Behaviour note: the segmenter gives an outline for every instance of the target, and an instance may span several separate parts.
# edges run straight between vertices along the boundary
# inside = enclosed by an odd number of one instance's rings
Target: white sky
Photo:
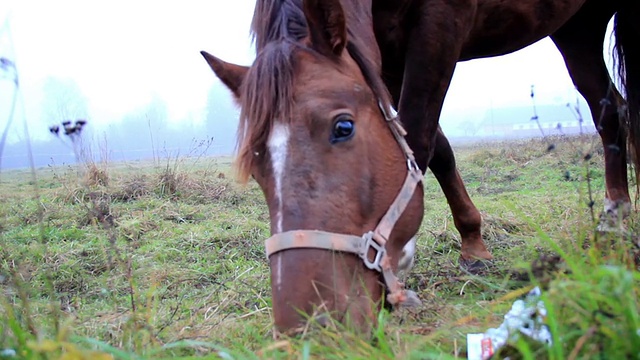
[[[249,27],[254,5],[254,0],[131,1],[115,0],[104,2],[69,0],[48,1],[42,0],[3,0],[0,6],[0,55],[16,59],[28,116],[31,122],[41,114],[38,108],[41,84],[47,76],[74,79],[89,100],[92,120],[99,123],[115,122],[127,112],[144,107],[155,93],[167,102],[173,121],[201,113],[210,87],[218,82],[199,54],[199,50],[206,50],[228,61],[249,65],[253,56],[249,35]],[[535,83],[537,103],[552,103],[561,105],[575,101],[576,95],[561,58],[554,45],[547,39],[516,53],[498,58],[478,60],[459,64],[443,111],[443,121],[468,115],[472,121],[479,121],[490,106],[530,105],[529,89]],[[9,88],[4,83],[0,88],[0,108],[10,102]],[[9,40],[13,43],[14,54],[10,53]],[[10,31],[6,32],[5,21],[9,22]],[[225,96],[219,101],[229,101],[231,97]],[[2,116],[0,124],[7,120]]]

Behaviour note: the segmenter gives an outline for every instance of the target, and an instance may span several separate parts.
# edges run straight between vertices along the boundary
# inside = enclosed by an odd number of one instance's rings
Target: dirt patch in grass
[[[519,240],[514,239],[512,235],[522,234],[531,231],[530,227],[525,223],[512,218],[503,218],[486,214],[483,214],[482,232],[483,242],[493,249],[500,247],[511,246],[517,246]]]
[[[148,181],[148,176],[145,174],[134,174],[133,176],[123,179],[117,188],[112,192],[112,198],[114,201],[127,202],[134,201],[150,194],[151,194],[150,185]]]
[[[101,225],[109,229],[114,227],[116,223],[115,218],[111,211],[111,206],[112,202],[110,193],[102,191],[95,191],[87,194],[88,201],[86,214],[82,220],[81,225]]]
[[[99,167],[94,163],[90,163],[87,167],[84,177],[84,184],[89,187],[104,186],[109,186],[109,177],[108,170],[104,167]]]
[[[191,203],[198,204],[206,204],[217,201],[220,201],[234,192],[234,185],[224,178],[215,177],[210,179],[204,178],[194,179],[196,178],[185,178],[182,184],[182,190],[181,197]]]

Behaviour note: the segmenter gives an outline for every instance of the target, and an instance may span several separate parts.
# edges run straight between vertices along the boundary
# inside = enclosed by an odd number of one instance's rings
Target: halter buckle
[[[368,269],[375,270],[379,272],[382,272],[381,262],[382,258],[386,255],[386,251],[384,247],[377,242],[374,238],[374,231],[369,231],[362,236],[364,241],[361,254],[360,255],[365,265]],[[369,249],[374,249],[374,257],[372,261],[369,260],[368,255]]]

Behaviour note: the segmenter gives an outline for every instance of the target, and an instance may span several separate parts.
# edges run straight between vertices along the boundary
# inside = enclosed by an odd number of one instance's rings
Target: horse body
[[[518,50],[535,42],[555,32],[584,5],[585,0],[568,0],[554,1],[532,0],[516,1],[478,0],[473,23],[461,51],[460,60],[465,60],[502,55]]]
[[[384,291],[383,283],[390,287],[388,272],[396,270],[405,244],[416,234],[423,215],[422,187],[404,193],[403,177],[412,169],[413,157],[399,138],[400,128],[389,126],[387,107],[396,103],[417,163],[423,171],[429,166],[443,190],[462,238],[461,263],[472,268],[491,257],[481,238],[481,215],[470,200],[455,164],[453,152],[437,121],[457,61],[509,53],[549,35],[562,53],[577,88],[587,100],[605,146],[607,200],[613,210],[629,204],[626,173],[626,135],[618,117],[627,115],[632,145],[637,146],[640,100],[638,96],[640,51],[631,44],[640,34],[640,29],[631,22],[640,5],[606,0],[413,0],[409,1],[309,0],[258,0],[252,25],[258,58],[250,68],[232,65],[203,52],[214,73],[231,89],[241,108],[238,161],[241,178],[254,177],[261,187],[269,208],[273,238],[300,230],[286,240],[298,245],[285,247],[269,255],[275,328],[282,331],[295,329],[306,317],[325,312],[365,329],[373,322]],[[328,251],[332,246],[313,246],[313,241],[297,238],[316,230],[350,236],[350,240],[379,227],[391,212],[394,218],[380,264],[385,270],[384,276],[367,266],[367,256],[383,253],[366,248],[363,262],[352,254]],[[602,42],[609,18],[615,12],[628,15],[616,31],[620,44],[629,107],[624,109],[621,95],[613,89],[602,56]],[[394,206],[400,197],[408,202],[400,211]]]

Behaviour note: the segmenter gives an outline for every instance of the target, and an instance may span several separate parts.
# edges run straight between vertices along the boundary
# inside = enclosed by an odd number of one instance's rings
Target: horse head
[[[266,241],[271,273],[272,302],[275,325],[280,332],[294,330],[304,323],[305,317],[326,313],[363,330],[371,328],[386,292],[390,303],[408,302],[411,295],[404,290],[394,275],[406,244],[417,232],[423,216],[421,175],[403,138],[402,128],[393,117],[389,98],[377,72],[350,41],[344,10],[338,0],[305,0],[301,9],[307,26],[306,36],[299,39],[282,37],[268,43],[259,51],[252,67],[243,67],[225,62],[207,53],[202,53],[213,71],[233,93],[241,109],[238,143],[237,165],[241,179],[254,178],[262,189],[269,209],[272,237]]]

